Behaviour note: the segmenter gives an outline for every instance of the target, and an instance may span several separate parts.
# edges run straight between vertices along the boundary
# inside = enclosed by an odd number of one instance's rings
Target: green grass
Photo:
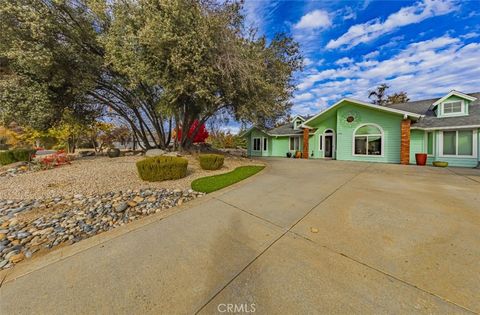
[[[192,189],[196,191],[201,192],[210,193],[236,183],[253,175],[264,169],[264,166],[241,166],[230,172],[223,174],[205,177],[194,180],[191,185]]]

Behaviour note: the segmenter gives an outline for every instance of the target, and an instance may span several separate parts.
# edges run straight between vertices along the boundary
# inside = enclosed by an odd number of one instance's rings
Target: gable
[[[376,105],[352,99],[345,98],[341,100],[325,110],[316,115],[304,122],[303,126],[312,128],[316,124],[317,124],[324,119],[328,119],[331,115],[336,115],[336,110],[341,107],[348,105],[355,107],[362,108],[366,108],[370,110],[382,112],[411,118],[415,120],[420,118],[422,115],[415,113],[405,111],[384,106]]]

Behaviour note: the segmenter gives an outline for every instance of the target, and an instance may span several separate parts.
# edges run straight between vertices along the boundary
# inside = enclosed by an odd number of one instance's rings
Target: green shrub
[[[15,158],[12,151],[1,151],[0,154],[0,165],[5,165],[10,164],[16,162]]]
[[[33,155],[35,154],[36,150],[32,149],[15,149],[10,151],[14,154],[13,155],[15,160],[18,161],[26,161],[26,162],[30,161]]]
[[[187,169],[188,161],[183,158],[168,156],[159,156],[155,157],[150,157],[140,161],[136,163],[138,172],[141,179],[147,181],[159,181],[171,179],[177,179],[185,177],[187,173]]]
[[[213,154],[200,154],[199,157],[200,164],[202,169],[207,170],[215,170],[219,169],[223,166],[224,162],[224,157],[223,155]]]

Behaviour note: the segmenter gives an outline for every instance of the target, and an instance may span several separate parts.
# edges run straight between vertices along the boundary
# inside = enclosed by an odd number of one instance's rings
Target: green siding
[[[433,134],[434,153],[433,156],[428,156],[427,161],[427,165],[432,165],[432,161],[444,161],[448,162],[450,166],[461,167],[476,167],[480,160],[480,155],[477,150],[477,156],[472,158],[456,157],[444,157],[440,156],[440,146],[438,142],[440,131],[434,131]],[[426,131],[420,130],[411,130],[410,157],[410,163],[415,165],[415,153],[426,153],[426,145],[425,143]],[[478,149],[480,144],[480,138],[477,136],[477,147]]]
[[[252,130],[247,138],[247,152],[248,156],[271,156],[271,152],[272,148],[271,139],[268,140],[268,144],[267,151],[263,151],[263,138],[270,138],[268,135],[261,131],[257,129],[253,129],[255,130]],[[254,151],[253,148],[253,139],[255,138],[260,138],[261,140],[261,150],[259,151]]]
[[[403,117],[402,115],[384,112],[356,105],[346,102],[346,104],[337,109],[337,160],[344,160],[396,163],[400,163],[400,145],[401,135],[400,128]],[[383,129],[383,141],[382,156],[359,156],[353,155],[353,132],[359,125],[374,123]],[[346,118],[352,115],[357,118],[351,123],[347,123]]]
[[[326,117],[322,117],[324,118],[315,120],[314,124],[310,124],[310,126],[317,129],[314,134],[314,135],[310,137],[309,142],[309,153],[311,156],[312,150],[314,154],[313,158],[324,158],[324,151],[319,149],[319,139],[327,129],[332,129],[336,135],[337,123],[336,110]]]
[[[416,164],[415,154],[418,153],[426,153],[425,138],[425,131],[421,130],[411,130],[410,139],[410,163],[412,164]]]
[[[287,136],[285,137],[273,137],[271,138],[272,144],[272,149],[271,156],[280,157],[285,157],[287,152],[289,152],[289,137]]]

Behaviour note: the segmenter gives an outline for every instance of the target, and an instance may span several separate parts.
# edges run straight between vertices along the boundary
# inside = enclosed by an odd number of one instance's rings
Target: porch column
[[[309,130],[308,128],[304,128],[303,131],[303,151],[302,156],[304,159],[308,159],[309,157]]]
[[[403,119],[401,123],[401,137],[400,158],[400,163],[404,165],[408,165],[410,162],[410,132],[411,120],[409,119]]]

